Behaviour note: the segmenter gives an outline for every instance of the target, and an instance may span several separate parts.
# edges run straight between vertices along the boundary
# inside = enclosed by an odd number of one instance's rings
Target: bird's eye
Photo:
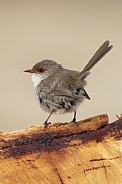
[[[41,68],[39,71],[42,73],[44,70]]]

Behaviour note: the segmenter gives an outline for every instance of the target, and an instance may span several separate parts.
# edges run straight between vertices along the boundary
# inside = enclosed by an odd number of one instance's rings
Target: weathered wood
[[[76,124],[72,123],[60,123],[51,125],[46,129],[42,126],[33,126],[23,131],[14,132],[8,133],[0,132],[0,151],[1,155],[0,160],[0,184],[13,184],[15,183],[22,184],[79,184],[83,183],[84,184],[122,184],[122,154],[121,156],[122,149],[122,119],[121,117],[115,122],[111,124],[108,124],[108,115],[102,115],[86,119],[87,120],[80,121]]]

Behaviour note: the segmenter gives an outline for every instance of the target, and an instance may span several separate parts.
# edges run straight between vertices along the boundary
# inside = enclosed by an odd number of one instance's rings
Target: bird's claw
[[[50,122],[49,122],[45,121],[44,124],[44,128],[46,128],[52,123]]]

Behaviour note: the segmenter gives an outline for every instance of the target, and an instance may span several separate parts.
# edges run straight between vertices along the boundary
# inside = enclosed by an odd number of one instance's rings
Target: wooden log
[[[51,125],[46,128],[42,126],[32,126],[23,131],[14,132],[8,133],[0,132],[0,184],[16,184],[14,183],[23,184],[82,184],[122,184],[122,154],[121,156],[122,149],[122,117],[118,118],[118,120],[108,125],[108,116],[104,114],[81,121],[74,123],[59,123]]]

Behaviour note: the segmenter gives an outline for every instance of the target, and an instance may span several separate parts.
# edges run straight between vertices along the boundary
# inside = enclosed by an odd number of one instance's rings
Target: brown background
[[[44,0],[5,0],[0,0],[0,114],[0,130],[8,131],[22,129],[30,125],[43,123],[48,114],[42,111],[34,98],[33,87],[30,74],[23,73],[23,70],[30,68],[37,62],[43,59],[52,59],[57,61],[67,68],[77,70],[81,70],[97,49],[105,40],[109,39],[114,46],[112,51],[93,69],[91,74],[88,78],[88,85],[86,89],[91,98],[91,101],[86,100],[78,109],[78,120],[102,113],[108,113],[111,122],[116,118],[116,114],[122,113],[121,103],[122,99],[122,17],[122,1],[108,0],[99,1],[97,0]],[[71,114],[56,116],[55,114],[51,119],[52,122],[61,121],[70,121],[73,115]]]

